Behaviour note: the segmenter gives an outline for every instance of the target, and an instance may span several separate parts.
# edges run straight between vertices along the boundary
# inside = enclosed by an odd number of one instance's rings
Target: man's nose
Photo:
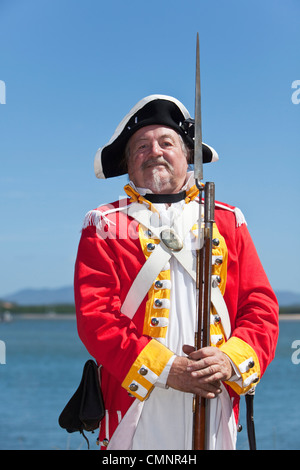
[[[151,149],[151,154],[154,156],[161,156],[163,154],[162,149],[157,141],[153,141],[155,142],[152,142]]]

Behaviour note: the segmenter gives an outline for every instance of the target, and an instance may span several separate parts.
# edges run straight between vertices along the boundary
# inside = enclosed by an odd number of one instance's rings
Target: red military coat
[[[121,313],[121,308],[133,281],[150,255],[148,245],[159,243],[138,221],[129,216],[126,210],[119,210],[120,201],[107,206],[103,206],[87,215],[79,245],[75,269],[75,298],[79,336],[89,352],[101,366],[101,375],[103,396],[107,412],[100,429],[100,442],[109,439],[135,398],[143,400],[149,396],[156,380],[174,353],[158,340],[164,336],[165,324],[152,326],[150,303],[154,294],[159,297],[161,292],[154,285],[142,301],[132,318]],[[219,334],[222,339],[215,345],[230,357],[241,377],[239,381],[225,383],[233,400],[236,417],[238,416],[238,395],[246,393],[261,377],[274,356],[278,333],[278,304],[259,259],[246,225],[243,220],[237,223],[236,208],[222,203],[216,203],[215,218],[218,234],[223,242],[222,248],[225,262],[219,272],[225,281],[221,289],[227,307],[231,326],[231,337],[226,339],[221,325],[216,324],[211,331],[216,338]],[[131,199],[125,200],[125,205],[136,201],[146,204],[138,195],[130,193]],[[158,279],[164,282],[168,280],[168,272],[161,272]],[[195,194],[185,202],[191,204]]]

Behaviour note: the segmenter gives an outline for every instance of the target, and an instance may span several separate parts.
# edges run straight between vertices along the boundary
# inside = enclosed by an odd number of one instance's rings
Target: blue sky
[[[170,94],[181,100],[193,115],[194,107],[195,47],[197,30],[200,35],[203,139],[218,151],[220,162],[204,167],[204,181],[215,181],[217,199],[240,207],[244,213],[251,233],[266,271],[275,290],[289,290],[300,293],[298,270],[300,259],[298,247],[300,227],[299,218],[300,104],[293,103],[292,95],[298,91],[291,84],[300,78],[299,20],[300,9],[299,0],[226,0],[153,1],[47,0],[0,0],[0,79],[5,85],[5,104],[0,104],[0,147],[1,169],[0,176],[1,212],[0,249],[1,271],[0,297],[23,288],[58,287],[72,284],[74,263],[83,219],[86,211],[121,197],[126,177],[104,181],[97,180],[93,172],[93,159],[97,148],[107,143],[118,123],[134,104],[143,97],[153,93]]]

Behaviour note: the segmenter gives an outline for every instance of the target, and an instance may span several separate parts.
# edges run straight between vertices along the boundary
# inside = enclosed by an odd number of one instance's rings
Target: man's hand
[[[215,398],[221,391],[221,381],[229,380],[233,373],[233,369],[231,364],[229,358],[216,347],[206,347],[196,351],[192,346],[184,345],[183,352],[189,356],[185,357],[177,356],[171,367],[167,382],[167,385],[175,389],[185,392],[193,393],[206,398]]]

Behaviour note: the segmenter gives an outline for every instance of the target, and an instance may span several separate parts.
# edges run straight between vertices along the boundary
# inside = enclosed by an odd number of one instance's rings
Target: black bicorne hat
[[[140,100],[125,117],[118,126],[108,144],[97,151],[94,162],[94,169],[95,173],[98,178],[109,178],[122,175],[127,173],[126,165],[124,165],[124,156],[126,144],[132,135],[142,127],[153,125],[160,125],[172,128],[181,135],[186,144],[192,149],[194,148],[194,121],[187,110],[180,101],[172,97],[163,95],[151,95]],[[219,160],[218,156],[214,149],[203,143],[203,163],[207,163]]]

